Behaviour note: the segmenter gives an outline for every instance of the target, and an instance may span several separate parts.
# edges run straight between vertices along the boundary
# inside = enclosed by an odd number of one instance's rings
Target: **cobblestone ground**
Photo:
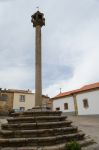
[[[85,133],[87,134],[85,135],[88,135],[93,139],[99,144],[99,116],[68,116],[68,119],[72,120],[74,125],[77,125],[79,129],[80,129]]]

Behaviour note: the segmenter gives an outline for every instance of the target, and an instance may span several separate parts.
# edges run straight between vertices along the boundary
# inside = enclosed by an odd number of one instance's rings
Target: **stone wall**
[[[0,114],[7,113],[8,111],[13,109],[13,99],[14,93],[12,92],[1,91],[0,94]]]

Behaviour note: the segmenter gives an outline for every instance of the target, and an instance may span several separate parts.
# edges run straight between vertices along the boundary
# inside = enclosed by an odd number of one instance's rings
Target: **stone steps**
[[[46,146],[38,147],[40,146],[34,147],[35,146],[31,147],[33,146],[18,147],[17,148],[15,147],[9,147],[0,149],[1,150],[65,150],[65,147],[66,143],[62,143],[64,144],[57,144],[54,146]],[[78,141],[78,143],[82,146],[82,150],[95,150],[99,150],[99,146],[95,144],[92,143],[94,143],[92,140],[87,138],[86,140],[86,137],[83,141],[81,140]],[[93,144],[93,147],[92,145]],[[94,149],[93,148],[94,146]]]
[[[68,120],[64,121],[57,122],[53,122],[49,123],[51,122],[37,123],[26,123],[12,124],[2,124],[1,126],[3,130],[26,130],[41,129],[47,129],[54,128],[52,129],[58,128],[67,127],[71,126],[72,121],[66,121]]]
[[[7,119],[7,120],[9,124],[20,123],[29,123],[42,122],[57,122],[66,120],[67,117],[65,116],[48,116],[50,117],[46,116],[38,116],[36,117],[17,117],[11,118],[11,117]]]
[[[60,114],[63,112],[57,111],[51,111],[42,107],[37,107],[33,109],[34,110],[18,113],[13,113],[10,115],[14,117],[7,118],[8,122],[9,123],[3,124],[1,125],[0,138],[0,150],[65,150],[65,144],[73,140],[75,140],[79,142],[82,147],[88,146],[88,145],[92,144],[92,141],[85,139],[84,133],[80,131],[79,131],[77,127],[72,126],[72,121],[67,120],[67,117]]]
[[[73,140],[82,140],[85,134],[81,132],[77,132],[79,133],[76,133],[65,135],[52,136],[48,137],[44,137],[28,138],[16,138],[2,139],[4,138],[0,139],[0,146],[3,147],[12,147],[17,146],[15,147],[30,146],[48,146],[57,144],[61,144],[65,142],[67,142]]]
[[[62,135],[66,134],[77,133],[78,129],[77,127],[67,127],[63,128],[59,128],[51,129],[46,129],[32,130],[14,130],[16,131],[8,130],[1,130],[0,132],[0,136],[3,138],[21,138],[19,137],[23,138],[27,138],[38,137],[44,137],[53,136]]]
[[[82,146],[80,147],[87,147],[93,144],[95,144],[95,141],[92,139],[88,137],[85,137],[85,140],[77,142]]]
[[[38,111],[34,110],[36,111],[28,111],[17,113],[13,113],[9,116],[13,117],[17,117],[21,116],[25,117],[28,116],[30,117],[33,116],[31,117],[35,116],[33,117],[38,116],[49,116],[47,117],[52,116],[61,116],[62,112],[60,111]]]

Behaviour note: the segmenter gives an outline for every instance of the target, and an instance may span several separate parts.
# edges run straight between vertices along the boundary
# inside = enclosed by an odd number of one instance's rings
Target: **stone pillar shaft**
[[[35,32],[36,30],[35,36],[36,34],[35,41],[35,105],[38,106],[42,106],[42,68],[41,63],[42,65],[41,56],[41,30],[42,26],[46,25],[45,24],[45,21],[44,14],[39,12],[38,10],[37,12],[30,17],[32,18],[31,21],[33,23],[33,27],[35,27]]]
[[[34,39],[36,39],[35,43],[36,41],[35,46],[36,44],[35,51],[35,68],[36,66],[35,71],[36,69],[35,74],[35,91],[36,89],[35,94],[35,105],[37,106],[41,106],[42,104],[42,79],[41,81],[42,77],[42,67],[41,65],[42,63],[41,64],[42,60],[41,56],[42,58],[41,53],[41,26],[37,25],[39,26],[36,26],[36,31],[35,29],[36,33],[36,38]]]

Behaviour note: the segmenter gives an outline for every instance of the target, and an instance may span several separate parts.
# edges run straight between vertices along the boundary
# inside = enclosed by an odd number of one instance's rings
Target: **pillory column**
[[[32,18],[31,22],[33,23],[33,27],[34,27],[36,28],[35,32],[36,31],[35,51],[35,105],[37,106],[41,106],[42,104],[42,66],[41,61],[42,63],[41,58],[41,28],[44,24],[45,26],[45,21],[44,14],[39,12],[38,10],[34,15],[31,16]]]

